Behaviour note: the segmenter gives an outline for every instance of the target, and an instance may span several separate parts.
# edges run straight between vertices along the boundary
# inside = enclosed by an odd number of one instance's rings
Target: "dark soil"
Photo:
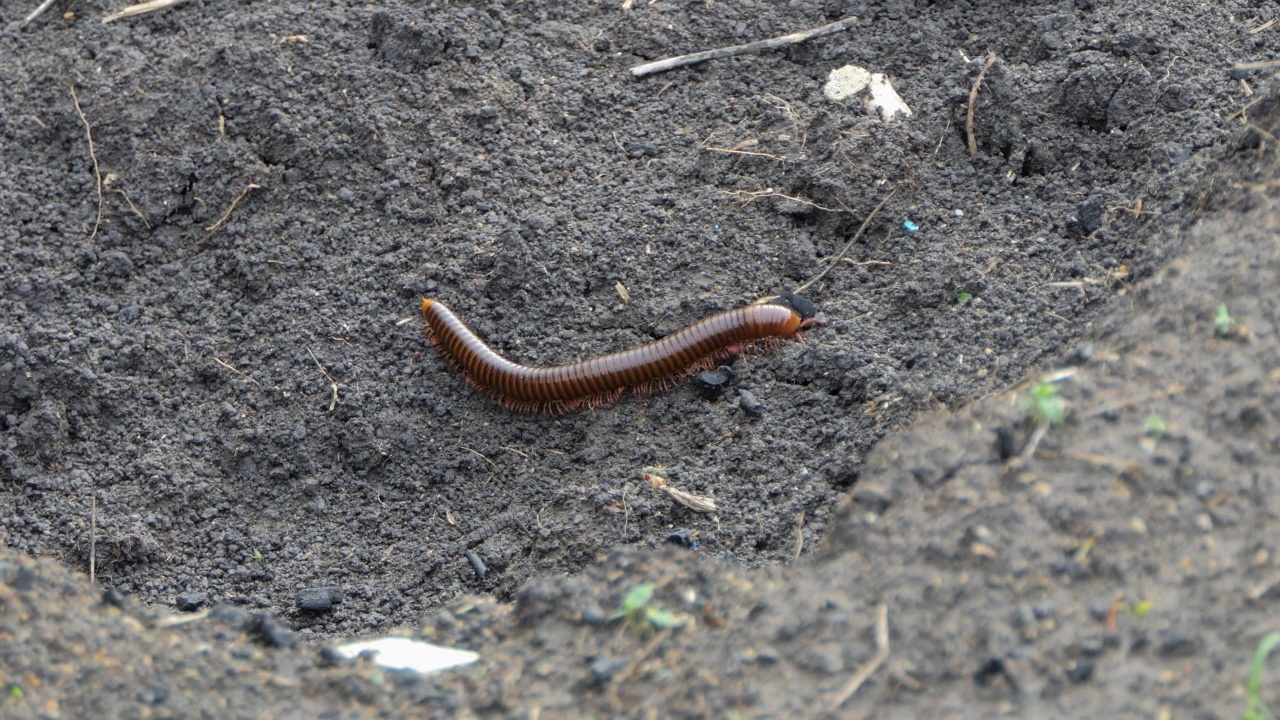
[[[28,6],[4,8],[0,43],[0,538],[0,715],[7,717],[406,717],[992,717],[1232,717],[1242,712],[1248,659],[1280,603],[1280,316],[1276,147],[1280,101],[1268,73],[1232,70],[1233,63],[1275,58],[1279,3],[1076,3],[665,3],[393,4],[201,2],[103,26],[104,3],[61,3],[22,29]],[[807,292],[828,322],[795,343],[734,359],[729,391],[707,400],[691,382],[594,411],[556,416],[516,415],[472,390],[429,346],[414,310],[425,295],[446,302],[509,357],[540,365],[644,343],[712,313],[799,285],[836,262]],[[479,650],[481,664],[425,680],[321,659],[320,642],[415,627],[430,640]],[[854,31],[771,53],[708,63],[636,81],[626,69],[647,60],[815,27],[852,14],[862,19]],[[822,97],[827,72],[851,62],[888,74],[915,114],[889,123]],[[679,613],[679,630],[606,621],[631,587],[654,581],[653,607]],[[1067,422],[1041,433],[1020,401],[1045,377],[1067,403]],[[873,628],[880,605],[888,608],[889,658],[851,698],[829,709],[876,650]],[[679,489],[716,499],[717,515],[693,513],[641,479],[654,466]],[[971,158],[964,111],[988,50],[997,55],[978,92]],[[299,590],[339,588],[332,609],[300,610]],[[894,193],[844,259],[836,258],[874,206]],[[205,619],[170,628],[164,612],[212,608]],[[764,403],[758,416],[738,402],[743,389]],[[1215,330],[1215,308],[1225,303],[1232,321]]]

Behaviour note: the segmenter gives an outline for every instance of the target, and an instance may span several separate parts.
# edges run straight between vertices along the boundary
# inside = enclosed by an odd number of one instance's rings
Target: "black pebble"
[[[1070,681],[1077,684],[1086,682],[1092,677],[1094,669],[1094,663],[1086,661],[1078,661],[1074,666],[1068,670],[1067,676]]]
[[[103,590],[102,599],[103,604],[113,606],[119,608],[123,608],[125,601],[125,596],[117,589],[113,587],[108,587]]]
[[[294,647],[296,639],[292,631],[281,623],[276,617],[266,613],[255,613],[245,628],[247,632],[270,647],[285,649]]]
[[[628,666],[630,661],[625,657],[615,657],[605,656],[596,658],[590,665],[590,671],[595,679],[599,682],[603,683],[608,681]]]
[[[487,567],[480,557],[475,553],[471,551],[466,551],[465,556],[472,566],[477,578],[482,581],[485,579],[487,572]]]
[[[668,535],[666,539],[667,543],[675,544],[687,548],[691,548],[695,545],[695,540],[689,531],[681,529]]]
[[[1195,639],[1175,629],[1169,629],[1161,633],[1158,653],[1163,657],[1187,657],[1195,654],[1197,650],[1197,644]]]
[[[297,593],[296,601],[298,609],[310,612],[327,612],[334,606],[342,602],[343,594],[341,587],[331,586],[318,586],[301,589]]]
[[[219,621],[237,627],[247,626],[249,621],[247,611],[239,607],[229,604],[223,603],[217,605],[209,611],[208,619]]]
[[[1104,205],[1102,199],[1097,197],[1093,197],[1078,205],[1077,209],[1078,227],[1084,236],[1092,233],[1102,226],[1104,215]]]
[[[728,370],[724,368],[716,368],[716,369],[700,373],[695,377],[695,381],[703,398],[709,400],[713,400],[719,397],[727,387],[731,379]]]
[[[192,612],[198,610],[205,604],[207,600],[206,596],[200,593],[188,592],[179,594],[175,599],[175,606],[179,611],[186,612]]]
[[[586,624],[594,626],[600,626],[608,623],[608,616],[600,606],[599,604],[592,601],[585,604],[581,610],[581,618]]]
[[[991,657],[982,664],[978,670],[974,672],[973,677],[974,682],[980,686],[985,687],[989,685],[995,678],[1005,673],[1005,669],[1003,661],[997,657]]]
[[[739,397],[740,405],[743,410],[753,415],[761,415],[765,410],[764,406],[752,392],[744,389],[739,391]]]

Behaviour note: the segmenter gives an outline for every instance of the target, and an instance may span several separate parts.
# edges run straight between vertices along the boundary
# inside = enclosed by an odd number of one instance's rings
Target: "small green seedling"
[[[1029,397],[1023,399],[1020,406],[1025,410],[1031,411],[1037,423],[1043,425],[1057,425],[1063,422],[1066,404],[1065,400],[1058,395],[1058,389],[1056,385],[1049,383],[1038,383],[1031,388]]]
[[[954,299],[957,304],[962,305],[966,303],[972,299],[972,294],[967,292],[961,292],[956,294]]]
[[[263,553],[259,549],[255,547],[252,552],[252,557],[254,561],[261,565],[264,564],[264,557]]]
[[[1154,609],[1154,603],[1150,600],[1141,600],[1134,603],[1130,608],[1130,611],[1134,618],[1140,619],[1144,617]]]
[[[625,596],[621,606],[610,615],[610,621],[624,620],[629,626],[642,627],[648,626],[659,629],[669,629],[682,626],[686,619],[670,611],[650,606],[655,587],[653,583],[643,583],[633,587]]]
[[[1243,714],[1244,720],[1269,720],[1272,716],[1261,699],[1260,694],[1261,677],[1262,671],[1270,654],[1280,643],[1280,631],[1274,631],[1263,637],[1255,653],[1247,683],[1247,705]]]
[[[14,700],[20,700],[24,698],[25,694],[21,686],[15,684],[11,684],[8,689],[8,696]]]
[[[1154,414],[1148,416],[1144,422],[1144,434],[1148,436],[1161,437],[1168,435],[1170,428],[1169,423],[1159,416]]]
[[[1216,307],[1214,318],[1214,326],[1215,334],[1221,337],[1227,337],[1231,334],[1235,326],[1235,322],[1229,313],[1228,309],[1226,304],[1221,304]]]

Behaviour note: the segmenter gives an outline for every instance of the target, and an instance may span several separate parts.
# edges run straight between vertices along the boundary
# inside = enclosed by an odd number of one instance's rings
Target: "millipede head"
[[[775,298],[769,302],[789,308],[798,314],[803,320],[807,321],[814,318],[818,312],[815,304],[807,298],[792,292],[784,290]]]

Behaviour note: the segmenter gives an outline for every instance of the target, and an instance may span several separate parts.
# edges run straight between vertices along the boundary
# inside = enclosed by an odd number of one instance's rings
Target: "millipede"
[[[665,386],[693,372],[711,366],[717,358],[733,354],[753,345],[767,345],[782,339],[800,339],[799,331],[819,322],[813,303],[798,294],[786,292],[753,304],[712,315],[660,339],[631,349],[563,365],[538,367],[511,362],[492,349],[453,312],[441,302],[423,298],[424,331],[448,362],[461,368],[468,382],[514,410],[528,412],[565,412],[584,407],[599,407],[616,401],[624,391],[643,392],[657,386]]]

